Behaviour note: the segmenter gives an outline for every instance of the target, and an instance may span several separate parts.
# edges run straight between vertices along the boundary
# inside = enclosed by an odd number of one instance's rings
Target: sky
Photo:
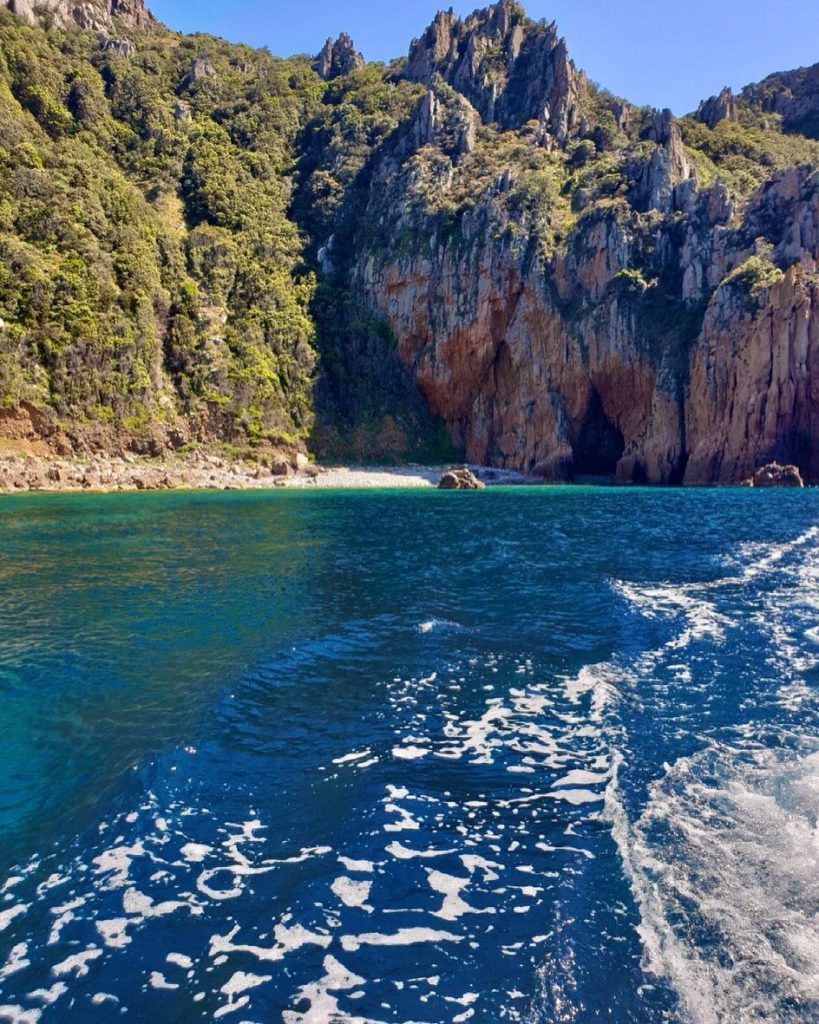
[[[670,108],[679,115],[692,111],[704,99],[728,85],[736,90],[773,72],[819,63],[819,0],[529,0],[523,4],[531,18],[557,21],[559,30],[567,39],[572,58],[594,81],[636,104]],[[207,32],[229,40],[269,48],[274,54],[317,53],[327,37],[347,31],[368,60],[385,60],[406,54],[411,38],[421,35],[438,9],[451,5],[460,16],[488,3],[423,0],[286,0],[146,0],[153,13],[170,27],[183,32]]]

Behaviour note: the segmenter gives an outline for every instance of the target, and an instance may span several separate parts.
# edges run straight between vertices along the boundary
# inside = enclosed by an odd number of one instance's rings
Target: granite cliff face
[[[4,6],[31,24],[39,18],[49,18],[58,26],[63,28],[73,26],[105,32],[117,21],[126,27],[135,28],[147,25],[151,19],[143,0],[4,0]]]
[[[746,91],[738,99],[728,91],[701,106],[695,117],[680,122],[666,112],[638,110],[598,90],[574,69],[553,26],[528,22],[517,4],[502,2],[463,21],[442,13],[411,49],[404,75],[427,88],[411,124],[376,155],[361,222],[348,240],[347,283],[392,330],[400,359],[411,371],[432,412],[441,418],[470,461],[526,470],[552,480],[610,474],[625,482],[739,483],[772,458],[797,464],[808,480],[819,481],[819,277],[819,176],[813,163],[779,171],[764,157],[761,186],[721,174],[716,152],[719,133],[777,110],[777,139],[804,126],[819,98],[809,73]]]

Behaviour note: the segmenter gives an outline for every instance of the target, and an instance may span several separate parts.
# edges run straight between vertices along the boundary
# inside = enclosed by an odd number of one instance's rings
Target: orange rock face
[[[728,288],[718,290],[708,310],[700,341],[692,357],[691,380],[687,402],[687,421],[691,451],[685,478],[687,483],[731,483],[752,476],[758,467],[774,460],[796,463],[808,480],[819,480],[819,318],[819,285],[812,262],[794,265],[780,280],[760,294],[753,309],[742,308]]]
[[[818,250],[819,202],[803,171],[786,171],[749,200],[737,227],[723,226],[733,210],[723,186],[687,193],[687,228],[680,216],[603,211],[583,218],[568,246],[545,262],[533,259],[522,227],[510,226],[509,201],[502,185],[463,220],[457,242],[430,232],[423,255],[412,254],[358,263],[355,285],[394,332],[401,360],[410,368],[432,412],[443,419],[469,461],[532,472],[548,480],[604,475],[625,482],[708,484],[741,482],[772,460],[797,465],[807,481],[819,481],[819,282],[813,257]],[[649,250],[657,278],[649,281],[631,268],[644,265]],[[776,224],[777,248],[759,236],[763,225]],[[785,273],[776,268],[785,261],[794,264]]]

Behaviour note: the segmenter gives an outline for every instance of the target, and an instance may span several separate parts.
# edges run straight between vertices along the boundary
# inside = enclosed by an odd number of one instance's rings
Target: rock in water
[[[801,488],[805,486],[799,468],[793,465],[780,465],[775,462],[758,469],[752,480],[752,486],[759,488],[771,488],[775,487],[786,488]]]
[[[485,489],[485,484],[477,479],[473,473],[466,468],[444,472],[438,485],[439,489],[450,490],[480,490]]]

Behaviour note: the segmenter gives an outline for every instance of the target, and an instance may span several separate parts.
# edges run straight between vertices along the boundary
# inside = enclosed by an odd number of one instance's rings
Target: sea
[[[648,1024],[816,1024],[819,1007],[819,492],[579,487],[497,488],[475,493],[408,490],[19,496],[0,500],[0,1023],[301,1024],[454,1024],[488,1022]]]

